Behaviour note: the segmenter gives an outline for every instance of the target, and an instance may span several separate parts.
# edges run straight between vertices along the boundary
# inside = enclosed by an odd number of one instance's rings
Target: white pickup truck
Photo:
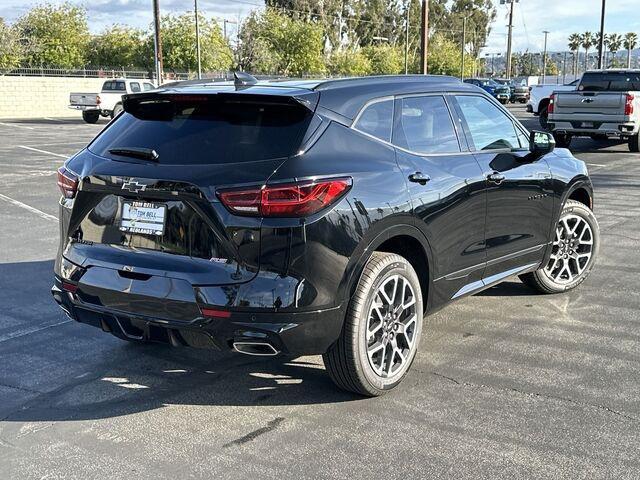
[[[113,118],[119,114],[122,109],[122,95],[151,90],[156,88],[150,81],[139,79],[111,79],[104,82],[100,93],[71,93],[69,108],[82,111],[82,116],[85,122],[93,124],[97,122],[100,116]]]
[[[573,136],[587,136],[594,139],[605,138],[620,138],[628,141],[630,152],[640,152],[640,70],[613,69],[609,70],[597,70],[585,72],[575,92],[553,92],[548,109],[548,127],[552,131],[558,146],[568,147]]]
[[[539,117],[539,121],[542,128],[547,129],[547,108],[549,104],[550,97],[553,92],[566,91],[575,91],[580,80],[577,79],[567,85],[549,84],[543,84],[533,85],[529,87],[529,99],[527,103],[527,111]]]

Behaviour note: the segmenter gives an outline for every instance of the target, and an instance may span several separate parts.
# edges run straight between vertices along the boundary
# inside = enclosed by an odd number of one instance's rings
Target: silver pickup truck
[[[568,148],[572,138],[578,136],[586,136],[594,139],[617,138],[628,140],[630,152],[639,152],[640,114],[640,70],[595,70],[584,73],[576,91],[566,92],[554,92],[551,97],[548,109],[548,128],[552,131],[558,146]]]

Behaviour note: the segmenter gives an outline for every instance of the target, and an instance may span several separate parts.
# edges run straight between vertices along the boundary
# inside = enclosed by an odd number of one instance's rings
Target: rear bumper
[[[633,122],[592,122],[594,127],[586,127],[582,126],[583,121],[578,121],[562,119],[555,119],[552,114],[549,118],[549,127],[553,132],[563,134],[570,134],[576,136],[580,136],[603,135],[615,137],[624,136],[622,137],[631,136],[637,134],[640,128],[640,125]]]
[[[270,309],[225,310],[227,318],[214,318],[201,315],[187,320],[177,315],[173,318],[169,307],[161,317],[104,306],[86,301],[86,297],[81,290],[82,286],[75,286],[76,291],[69,291],[69,284],[56,275],[51,292],[54,299],[71,319],[99,328],[120,338],[164,343],[176,346],[187,346],[220,350],[231,350],[236,342],[269,344],[278,352],[295,355],[308,355],[324,353],[340,334],[345,313],[341,306],[325,309],[301,312],[277,311]],[[190,306],[200,311],[200,306],[195,302]]]
[[[95,105],[69,105],[68,108],[76,110],[85,111],[90,111],[94,110],[96,111],[100,111],[99,107]]]

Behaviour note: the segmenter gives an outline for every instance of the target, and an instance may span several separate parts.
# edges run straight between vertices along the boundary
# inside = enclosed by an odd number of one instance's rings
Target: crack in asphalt
[[[420,373],[427,373],[444,379],[460,386],[481,387],[490,389],[515,392],[524,395],[562,401],[582,406],[595,408],[606,411],[615,415],[635,422],[639,422],[639,419],[613,409],[604,405],[579,401],[566,397],[556,396],[538,392],[530,392],[512,387],[500,387],[463,381],[454,378],[434,371]]]

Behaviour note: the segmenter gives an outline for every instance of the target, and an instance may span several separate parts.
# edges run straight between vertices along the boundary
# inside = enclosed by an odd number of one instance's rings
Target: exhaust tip
[[[240,353],[257,356],[277,356],[280,352],[276,349],[269,343],[261,342],[234,342],[233,345],[234,350]]]

